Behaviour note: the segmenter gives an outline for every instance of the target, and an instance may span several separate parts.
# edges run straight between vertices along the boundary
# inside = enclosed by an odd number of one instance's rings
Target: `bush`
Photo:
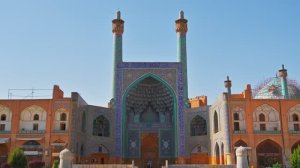
[[[58,160],[54,160],[52,167],[53,168],[59,168],[59,161]]]
[[[29,168],[43,168],[45,166],[45,162],[44,162],[40,160],[34,160],[30,161],[28,165],[29,165]]]
[[[299,168],[300,166],[300,145],[293,151],[291,152],[293,152],[290,158],[290,162],[291,168]]]
[[[24,154],[23,150],[16,148],[18,149],[13,150],[10,154],[8,158],[8,164],[13,168],[26,168],[27,166],[27,159],[25,155]]]
[[[2,163],[1,166],[1,168],[10,168],[10,165],[7,163]]]
[[[281,168],[281,164],[278,163],[278,162],[274,164],[273,163],[272,168]]]

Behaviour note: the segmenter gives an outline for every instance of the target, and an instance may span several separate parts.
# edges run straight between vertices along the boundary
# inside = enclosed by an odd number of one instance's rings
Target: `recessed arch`
[[[299,146],[300,146],[300,140],[296,142],[292,145],[291,150],[292,154],[294,150]]]
[[[281,126],[279,112],[272,106],[267,104],[263,104],[256,107],[253,113],[253,120],[254,124],[253,125],[254,131],[279,131],[281,130]]]
[[[122,129],[123,135],[126,131],[125,129],[127,121],[126,106],[127,97],[133,88],[135,87],[144,80],[148,78],[152,78],[160,83],[168,92],[172,97],[172,118],[171,118],[174,129],[172,129],[173,135],[171,136],[177,137],[177,97],[173,89],[169,84],[159,77],[151,73],[149,73],[142,76],[130,84],[125,91],[122,96]],[[122,156],[125,156],[126,142],[127,137],[125,136],[122,136]],[[175,151],[174,150],[175,156],[177,153],[178,144],[178,140],[175,138],[171,138],[175,140],[174,141]],[[157,120],[153,120],[156,122],[157,122]],[[152,121],[151,119],[150,122]]]
[[[206,120],[202,117],[199,115],[197,115],[191,120],[190,125],[190,136],[196,136],[207,135],[207,131]]]
[[[238,141],[234,143],[234,147],[241,147],[239,146],[247,147],[247,143],[244,141],[240,139],[239,141],[238,139]]]
[[[219,120],[217,111],[214,111],[213,124],[214,122],[214,133],[220,132],[219,131],[219,122],[218,124]]]
[[[215,150],[214,148],[215,154],[215,162],[216,164],[220,164],[220,149],[218,143],[215,144]]]
[[[282,164],[282,148],[279,144],[272,140],[268,139],[266,139],[257,145],[256,149],[257,161],[257,165],[260,166],[270,167],[271,166],[277,162],[281,164]]]
[[[93,136],[109,137],[110,135],[110,123],[108,119],[103,115],[98,116],[95,120],[94,118],[93,125]]]

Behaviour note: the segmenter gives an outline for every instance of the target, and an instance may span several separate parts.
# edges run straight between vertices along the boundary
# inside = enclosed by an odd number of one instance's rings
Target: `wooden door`
[[[159,156],[158,152],[159,152],[158,134],[156,133],[145,133],[141,134],[141,155],[142,167],[145,168],[149,167],[150,163],[152,167],[153,168],[158,168],[159,166]]]

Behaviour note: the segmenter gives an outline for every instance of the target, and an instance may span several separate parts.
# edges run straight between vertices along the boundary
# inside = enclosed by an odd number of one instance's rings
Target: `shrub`
[[[22,150],[18,148],[16,149],[14,149],[9,155],[8,160],[8,164],[13,168],[26,168],[27,166],[27,159],[25,155],[24,154],[23,150]]]
[[[59,168],[59,161],[58,160],[54,160],[52,167],[53,168]]]
[[[299,168],[300,166],[300,145],[293,151],[291,152],[293,152],[290,158],[290,162],[291,168]]]
[[[45,162],[44,162],[40,160],[34,160],[30,161],[28,165],[29,165],[29,168],[43,168],[45,166]]]
[[[10,168],[10,165],[7,163],[2,163],[1,166],[1,168]]]
[[[274,164],[273,163],[272,168],[281,168],[281,164],[278,163],[278,162]]]

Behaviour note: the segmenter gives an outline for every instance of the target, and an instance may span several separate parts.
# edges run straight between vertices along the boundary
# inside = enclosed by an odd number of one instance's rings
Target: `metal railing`
[[[5,131],[0,131],[0,134],[8,134],[12,131],[7,131],[3,130]]]
[[[254,133],[257,134],[279,134],[282,132],[279,130],[254,130]]]
[[[68,133],[68,130],[54,130],[51,132],[56,133]]]
[[[42,134],[46,132],[45,130],[19,130],[19,133],[22,134]]]
[[[245,134],[246,132],[246,130],[234,130],[233,133],[236,134]]]
[[[289,130],[288,132],[291,134],[300,134],[300,130]]]

